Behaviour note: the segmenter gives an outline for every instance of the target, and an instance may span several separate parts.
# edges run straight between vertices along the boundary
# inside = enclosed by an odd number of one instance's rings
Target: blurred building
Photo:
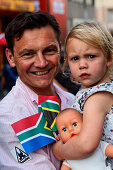
[[[86,20],[95,20],[95,11],[94,4],[94,0],[68,0],[67,3],[67,30],[68,32],[71,28],[73,26],[77,24]]]
[[[95,0],[95,8],[96,20],[103,22],[107,25],[113,36],[113,0],[106,0],[108,1],[104,0]]]

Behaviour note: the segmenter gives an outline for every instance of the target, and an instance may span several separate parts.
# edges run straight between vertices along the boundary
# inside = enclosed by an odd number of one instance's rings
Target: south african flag
[[[59,104],[58,103],[57,96],[45,96],[39,95],[38,100],[38,113],[25,118],[20,120],[16,122],[11,125],[13,128],[19,140],[27,154],[36,150],[51,143],[56,141],[55,137],[54,139],[53,131],[55,131],[57,130],[55,121],[56,119],[57,114],[60,112]]]

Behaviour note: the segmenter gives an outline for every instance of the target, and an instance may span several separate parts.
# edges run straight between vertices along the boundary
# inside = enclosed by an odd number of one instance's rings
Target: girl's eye
[[[75,57],[71,58],[71,60],[77,61],[78,59],[78,57]]]
[[[77,126],[77,123],[75,122],[71,125],[76,126]]]
[[[95,55],[90,55],[88,56],[90,60],[91,59],[92,59],[96,57]]]
[[[67,128],[64,128],[62,129],[64,133],[65,132],[67,131]]]

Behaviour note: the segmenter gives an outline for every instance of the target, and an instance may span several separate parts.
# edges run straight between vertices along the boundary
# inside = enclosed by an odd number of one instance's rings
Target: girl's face
[[[87,88],[97,84],[103,83],[107,81],[109,81],[109,77],[107,73],[107,66],[110,66],[112,62],[111,61],[107,61],[107,58],[106,58],[101,50],[90,45],[76,38],[72,38],[67,41],[66,51],[67,53],[69,66],[73,77],[76,81],[81,83],[83,87],[83,88]]]

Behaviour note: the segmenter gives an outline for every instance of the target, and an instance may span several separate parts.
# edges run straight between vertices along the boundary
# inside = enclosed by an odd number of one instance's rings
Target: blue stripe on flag
[[[44,136],[39,136],[26,142],[21,145],[23,146],[26,153],[29,154],[29,153],[34,151],[38,149],[51,143],[57,141],[53,138],[51,138]]]

